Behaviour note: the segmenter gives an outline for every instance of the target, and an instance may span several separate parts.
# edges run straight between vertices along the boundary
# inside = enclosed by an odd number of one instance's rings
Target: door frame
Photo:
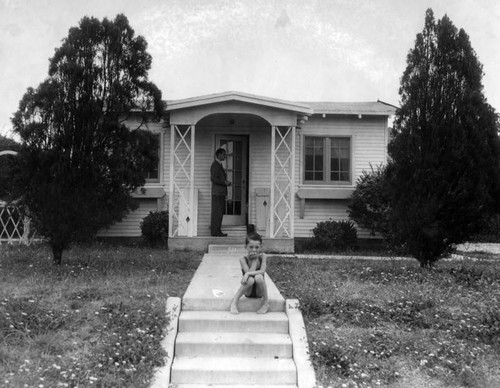
[[[215,147],[214,152],[219,148],[220,138],[232,140],[242,141],[242,179],[241,204],[241,215],[231,215],[223,214],[222,226],[242,226],[248,224],[249,190],[249,147],[250,139],[248,134],[236,133],[237,134],[219,133],[215,133],[214,144]],[[223,163],[227,172],[227,158]],[[229,186],[227,190],[231,190],[231,186]]]

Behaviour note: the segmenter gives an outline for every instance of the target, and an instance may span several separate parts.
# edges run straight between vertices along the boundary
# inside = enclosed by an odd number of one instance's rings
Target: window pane
[[[313,155],[306,155],[305,160],[305,170],[308,171],[312,171],[314,167],[313,159]]]
[[[340,162],[340,171],[347,172],[349,171],[349,160],[347,159],[341,159]]]
[[[312,137],[305,137],[305,145],[304,176],[305,180],[315,181],[324,179],[324,138]]]
[[[159,181],[159,177],[160,155],[160,135],[155,133],[154,138],[155,139],[154,146],[157,151],[157,157],[158,159],[156,164],[150,168],[148,172],[146,174],[146,181]]]
[[[350,138],[330,138],[331,149],[330,176],[331,181],[349,181],[351,164],[350,166]]]
[[[323,156],[321,155],[316,155],[315,157],[314,170],[319,171],[323,171]]]

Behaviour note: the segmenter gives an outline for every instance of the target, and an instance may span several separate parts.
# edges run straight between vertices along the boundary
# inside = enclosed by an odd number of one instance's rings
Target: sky
[[[146,39],[153,62],[148,78],[162,90],[164,100],[184,98],[227,91],[236,91],[295,101],[374,101],[378,99],[396,105],[400,102],[398,91],[408,52],[414,46],[416,34],[423,30],[426,8],[432,8],[436,19],[448,15],[456,27],[466,31],[483,67],[484,93],[491,105],[500,112],[500,1],[495,0],[172,0],[0,0],[0,135],[12,136],[11,118],[17,109],[20,100],[28,87],[36,87],[47,77],[49,59],[73,26],[77,26],[83,16],[114,18],[119,13],[125,14],[136,33]]]

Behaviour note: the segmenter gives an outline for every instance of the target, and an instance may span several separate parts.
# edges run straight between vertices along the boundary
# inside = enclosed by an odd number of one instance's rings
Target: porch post
[[[296,151],[296,126],[293,125],[291,135],[292,136],[291,143],[291,156],[290,163],[291,173],[290,196],[290,237],[294,239],[294,226],[295,212],[294,208],[295,200],[295,167],[296,159],[295,161]]]
[[[195,228],[193,223],[197,222],[197,217],[194,216],[194,211],[195,207],[194,200],[194,171],[195,171],[194,167],[195,159],[194,161],[195,155],[195,125],[191,125],[191,149],[190,147],[191,152],[190,178],[189,205],[189,212],[190,222],[188,222],[188,237],[193,237]]]
[[[174,227],[173,223],[174,217],[174,203],[175,199],[174,194],[174,153],[175,133],[176,129],[174,124],[171,124],[170,133],[170,161],[169,165],[170,169],[169,176],[169,237],[174,237]]]
[[[271,176],[270,199],[270,210],[269,214],[270,218],[269,233],[268,231],[269,237],[274,238],[275,235],[274,230],[274,221],[275,197],[274,193],[275,189],[275,155],[276,157],[275,142],[276,142],[275,135],[277,129],[276,125],[271,127],[272,132],[271,141]]]
[[[272,147],[271,158],[271,181],[270,204],[270,232],[269,237],[274,238],[279,234],[279,237],[293,238],[294,234],[294,218],[293,220],[294,202],[295,162],[295,126],[273,126],[271,143]],[[279,135],[278,139],[275,134]]]
[[[179,125],[171,124],[171,131],[170,164],[169,208],[169,237],[182,236],[193,237],[196,230],[196,222],[195,211],[196,207],[194,203],[195,198],[194,183],[194,154],[195,140],[194,135],[195,129],[195,125]]]

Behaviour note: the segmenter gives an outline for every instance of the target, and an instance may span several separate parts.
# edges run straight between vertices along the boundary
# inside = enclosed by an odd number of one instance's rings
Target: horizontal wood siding
[[[313,116],[303,125],[297,136],[296,154],[298,155],[296,169],[296,178],[295,193],[303,183],[303,164],[304,158],[303,151],[303,137],[308,135],[329,136],[350,136],[352,140],[351,145],[352,166],[351,170],[353,175],[352,182],[348,187],[354,188],[358,177],[362,174],[363,170],[370,170],[370,164],[374,167],[386,162],[387,122],[386,117],[375,117],[365,116],[360,119],[356,117],[328,116],[324,119],[320,116]],[[300,219],[299,215],[300,209],[300,200],[295,196],[295,237],[311,237],[313,229],[317,223],[328,219],[339,220],[348,219],[347,210],[347,200],[336,200],[306,199],[304,219]],[[369,231],[358,229],[358,237],[366,238],[370,237]]]
[[[157,211],[157,199],[139,199],[139,208],[129,214],[121,221],[114,224],[107,229],[103,230],[98,233],[98,237],[117,237],[121,236],[126,237],[134,237],[141,236],[140,222],[148,215],[150,211]]]

